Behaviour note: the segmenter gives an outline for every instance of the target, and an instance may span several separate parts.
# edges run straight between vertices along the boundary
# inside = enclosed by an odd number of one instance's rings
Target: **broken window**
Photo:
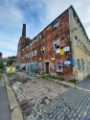
[[[63,72],[64,68],[63,69],[63,64],[57,63],[56,66],[56,72]]]
[[[71,51],[70,50],[70,48],[71,47],[68,46],[64,47],[64,51],[67,52]]]
[[[59,23],[59,19],[56,19],[52,24],[52,26],[54,29],[59,27],[60,21]]]
[[[59,52],[60,54],[60,39],[58,39],[54,41],[53,44],[53,48],[56,53],[58,53]]]
[[[75,36],[75,40],[78,40],[78,38],[79,37]]]

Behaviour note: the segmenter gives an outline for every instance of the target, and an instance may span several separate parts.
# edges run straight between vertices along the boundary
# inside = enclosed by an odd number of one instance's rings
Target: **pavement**
[[[78,86],[83,88],[86,89],[90,90],[90,79],[88,79],[81,81],[78,85]]]
[[[4,81],[0,80],[0,120],[11,120],[11,115],[9,103],[6,89],[4,83]]]
[[[80,90],[85,91],[90,93],[90,79],[86,79],[88,80],[84,80],[80,82],[79,82],[76,84],[75,84],[68,82],[56,80],[54,80],[54,82],[59,84],[70,88],[74,88]]]
[[[12,89],[8,82],[7,76],[4,74],[4,78],[6,86],[7,93],[8,97],[9,103],[11,114],[11,120],[23,120],[23,117],[22,112],[19,105],[13,90]],[[3,120],[5,120],[4,118]],[[1,119],[0,118],[0,120],[1,120]],[[6,118],[6,120],[7,120],[7,119]],[[9,119],[8,118],[8,120],[9,120]]]

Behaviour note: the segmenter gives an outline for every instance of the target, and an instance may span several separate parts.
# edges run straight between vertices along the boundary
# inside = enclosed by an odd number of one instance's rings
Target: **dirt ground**
[[[45,80],[39,79],[35,80],[30,80],[26,83],[23,85],[23,90],[25,97],[26,95],[27,100],[29,100],[35,103],[39,101],[41,99],[45,97],[47,97],[52,100],[53,99],[57,97],[59,95],[60,95],[66,91],[67,91],[67,88],[64,87],[52,81]]]
[[[25,82],[22,87],[24,96],[27,98],[25,99],[35,102],[40,99],[47,96],[48,98],[53,99],[59,95],[60,95],[69,89],[59,84],[54,82],[55,81],[49,80],[45,80],[41,78],[39,80],[36,76],[34,80],[34,77],[31,81],[30,79]],[[20,82],[21,80],[22,82],[22,79],[26,79],[28,78],[26,74],[24,73],[26,72],[19,72],[18,74],[18,78],[21,79]]]
[[[45,80],[41,78],[36,77],[32,79],[28,79],[28,76],[24,73],[26,72],[19,72],[18,75],[17,79],[21,80],[20,81],[20,84],[22,80],[25,79],[26,81],[26,82],[21,84],[20,87],[21,85],[20,90],[19,88],[16,84],[17,92],[16,92],[17,94],[19,90],[20,91],[21,88],[22,90],[23,91],[19,94],[21,95],[22,92],[23,95],[23,97],[24,95],[26,100],[30,100],[30,102],[34,102],[35,103],[39,100],[45,97],[47,97],[52,100],[53,99],[60,95],[69,89],[65,87],[57,83],[56,83],[52,80]]]

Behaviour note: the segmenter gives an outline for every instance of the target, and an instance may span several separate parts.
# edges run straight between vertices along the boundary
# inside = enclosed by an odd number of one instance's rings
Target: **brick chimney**
[[[26,38],[26,24],[23,24],[22,33],[22,37]]]

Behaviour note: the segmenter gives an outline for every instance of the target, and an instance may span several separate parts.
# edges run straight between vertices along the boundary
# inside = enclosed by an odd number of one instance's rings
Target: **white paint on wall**
[[[82,27],[81,27],[79,22],[77,22],[77,16],[74,16],[73,14],[73,10],[71,9],[69,9],[69,18],[70,34],[70,39],[72,48],[72,52],[73,60],[74,58],[76,62],[75,63],[73,69],[73,73],[75,74],[75,78],[77,78],[79,80],[83,79],[88,75],[90,75],[90,69],[88,72],[88,68],[90,68],[90,64],[88,64],[88,60],[90,63],[90,47],[87,46],[90,46],[90,43],[88,43],[88,40],[83,31]],[[82,70],[82,66],[83,67],[81,62],[82,60],[83,58],[84,64],[84,70]],[[80,70],[77,62],[78,58],[80,61],[80,66],[81,64]],[[77,39],[74,38],[77,37]]]

